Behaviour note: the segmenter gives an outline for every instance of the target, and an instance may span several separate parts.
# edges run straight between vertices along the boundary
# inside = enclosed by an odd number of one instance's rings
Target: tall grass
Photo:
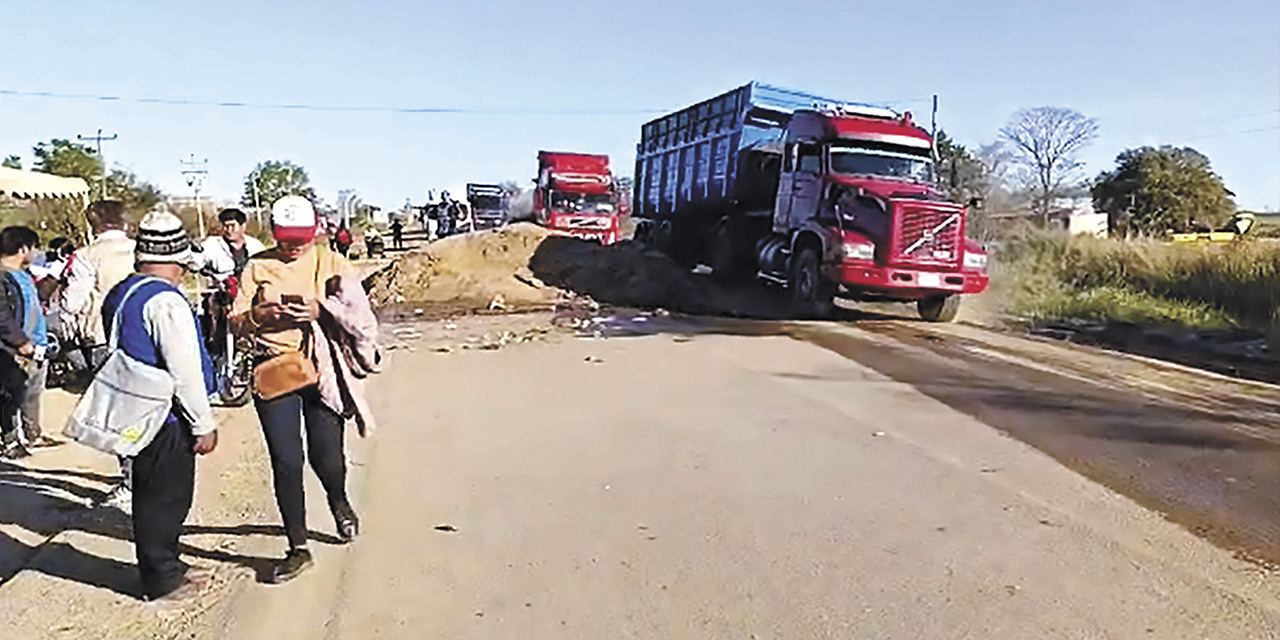
[[[1242,241],[1224,245],[1179,245],[1150,240],[1116,240],[1040,232],[1006,244],[998,256],[995,272],[997,289],[1009,312],[1033,318],[1084,318],[1098,320],[1122,320],[1146,324],[1175,324],[1197,327],[1241,326],[1274,331],[1280,327],[1280,243],[1269,240]]]

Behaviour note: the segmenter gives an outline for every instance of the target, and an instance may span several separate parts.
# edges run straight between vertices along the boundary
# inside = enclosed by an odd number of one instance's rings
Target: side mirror
[[[982,206],[982,199],[977,197],[972,197],[968,202],[968,206],[971,208],[977,208]]]

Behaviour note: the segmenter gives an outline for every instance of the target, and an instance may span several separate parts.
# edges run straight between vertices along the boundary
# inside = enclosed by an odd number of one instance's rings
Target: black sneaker
[[[284,558],[273,566],[269,579],[269,583],[278,584],[291,580],[296,577],[308,568],[312,566],[313,560],[311,553],[306,548],[296,548],[289,551]]]
[[[335,511],[334,515],[338,537],[345,543],[350,543],[358,536],[359,530],[359,519],[352,508],[349,506],[345,508]]]

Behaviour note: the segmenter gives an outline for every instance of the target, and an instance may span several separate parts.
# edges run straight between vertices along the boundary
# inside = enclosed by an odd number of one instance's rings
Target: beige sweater
[[[90,244],[77,250],[72,258],[60,304],[62,311],[74,317],[81,336],[97,344],[105,343],[101,313],[102,301],[110,290],[134,271],[135,258],[134,253],[135,243],[121,230],[104,231]]]

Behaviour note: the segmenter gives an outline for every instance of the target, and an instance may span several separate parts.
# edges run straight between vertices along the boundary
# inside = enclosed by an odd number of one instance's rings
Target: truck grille
[[[893,261],[901,264],[924,265],[954,265],[960,261],[962,250],[961,243],[964,231],[964,217],[961,209],[951,207],[938,209],[906,203],[899,205],[899,214],[892,254]]]

